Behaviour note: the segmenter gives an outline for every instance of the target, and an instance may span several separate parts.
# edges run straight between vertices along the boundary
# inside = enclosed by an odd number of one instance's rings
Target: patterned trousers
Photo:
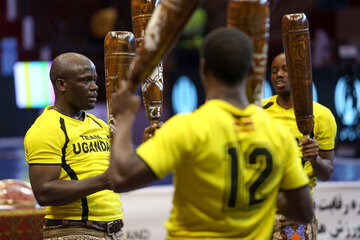
[[[316,217],[314,217],[312,222],[304,225],[302,224],[295,223],[286,219],[283,215],[277,213],[275,216],[274,228],[273,233],[272,239],[275,240],[317,240],[318,222]]]
[[[67,227],[44,227],[43,232],[43,239],[46,240],[125,240],[126,238],[123,230],[121,230],[113,235],[109,236],[105,232],[93,229],[83,227],[75,226],[69,226]]]

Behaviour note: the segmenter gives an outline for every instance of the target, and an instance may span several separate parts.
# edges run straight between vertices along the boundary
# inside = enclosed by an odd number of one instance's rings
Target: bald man
[[[46,207],[46,212],[43,235],[45,239],[107,239],[124,239],[122,228],[123,226],[120,195],[109,190],[109,184],[106,180],[103,172],[108,168],[110,154],[109,129],[107,124],[93,115],[89,114],[83,111],[94,108],[97,98],[97,75],[95,66],[91,60],[85,56],[75,53],[64,53],[55,58],[51,66],[50,75],[55,94],[55,102],[53,106],[46,107],[44,111],[30,128],[25,136],[24,143],[26,159],[29,165],[29,177],[34,194],[39,204]]]

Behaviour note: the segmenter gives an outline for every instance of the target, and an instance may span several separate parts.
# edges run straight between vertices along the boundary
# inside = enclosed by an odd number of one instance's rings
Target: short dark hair
[[[204,40],[200,53],[200,57],[205,59],[205,71],[209,71],[220,81],[226,85],[232,86],[244,80],[251,68],[253,56],[253,44],[251,39],[246,34],[239,30],[233,28],[221,27],[208,34]]]

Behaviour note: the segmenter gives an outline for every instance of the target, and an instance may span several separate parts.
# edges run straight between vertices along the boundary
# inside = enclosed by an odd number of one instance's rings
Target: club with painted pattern
[[[146,114],[152,125],[155,123],[157,123],[162,114],[163,108],[163,68],[161,60],[158,65],[154,68],[150,76],[143,81],[141,83],[142,96]],[[139,49],[143,45],[146,27],[149,21],[156,6],[156,0],[131,0],[131,9],[133,29],[134,34],[136,41],[136,49]]]
[[[121,81],[126,81],[128,77],[128,73],[129,67],[135,55],[135,39],[133,33],[125,31],[112,31],[107,33],[104,42],[104,57],[105,71],[106,93],[106,98],[108,114],[108,122],[110,129],[110,139],[112,139],[113,134],[115,130],[115,117],[111,112],[111,96],[119,89]]]
[[[171,51],[184,29],[187,22],[197,7],[199,0],[161,0],[157,7],[155,9],[146,27],[143,45],[137,49],[135,58],[131,64],[129,71],[129,84],[128,86],[131,91],[135,91],[138,84],[148,78],[153,70],[167,53]]]
[[[309,138],[312,131],[314,122],[313,115],[312,79],[311,51],[310,46],[310,38],[308,21],[304,13],[297,13],[293,14],[288,14],[283,16],[282,23],[282,36],[288,72],[289,82],[290,80],[292,101],[296,119],[296,122],[299,130],[303,135],[304,139]]]
[[[265,79],[268,54],[269,24],[270,26],[269,11],[269,3],[265,0],[230,0],[228,4],[227,13],[227,26],[238,29],[244,32],[252,39],[254,46],[254,54],[252,71],[249,75],[247,81],[247,96],[249,101],[259,106],[262,106],[262,100],[263,92],[262,94],[264,79]]]

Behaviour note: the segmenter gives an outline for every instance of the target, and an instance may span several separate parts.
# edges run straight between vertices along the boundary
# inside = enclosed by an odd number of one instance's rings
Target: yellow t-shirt
[[[336,121],[330,110],[319,103],[313,102],[313,108],[314,126],[313,131],[312,138],[317,141],[320,150],[325,151],[329,151],[334,150],[335,140],[337,129]],[[273,96],[264,100],[263,103],[264,110],[272,117],[279,121],[283,125],[290,129],[291,133],[295,138],[298,143],[303,139],[302,133],[298,130],[295,117],[294,108],[286,109],[277,104],[277,95]],[[313,188],[316,186],[316,178],[313,171],[310,161],[306,161],[304,165],[304,169],[306,173],[310,179],[310,187]],[[300,146],[299,148],[299,152],[302,157],[302,151]]]
[[[273,120],[260,108],[254,105],[250,105],[243,110],[221,100],[210,100],[193,113],[185,115],[177,115],[170,119],[157,132],[154,137],[140,146],[136,152],[149,166],[157,177],[162,178],[173,172],[175,190],[173,200],[173,207],[170,218],[165,224],[168,231],[168,239],[205,239],[209,238],[224,239],[236,238],[241,239],[270,239],[274,218],[276,202],[276,196],[279,188],[286,190],[296,189],[305,186],[309,181],[302,168],[295,141]]]
[[[90,114],[86,113],[83,122],[61,114],[48,106],[27,132],[24,141],[26,159],[29,164],[56,164],[62,166],[59,180],[80,180],[101,174],[108,168],[109,164],[110,151],[109,136],[109,128],[107,124],[101,120]],[[87,220],[98,221],[110,221],[123,218],[121,208],[120,195],[109,190],[103,190],[68,204],[57,206],[46,206],[46,218],[55,219]]]

